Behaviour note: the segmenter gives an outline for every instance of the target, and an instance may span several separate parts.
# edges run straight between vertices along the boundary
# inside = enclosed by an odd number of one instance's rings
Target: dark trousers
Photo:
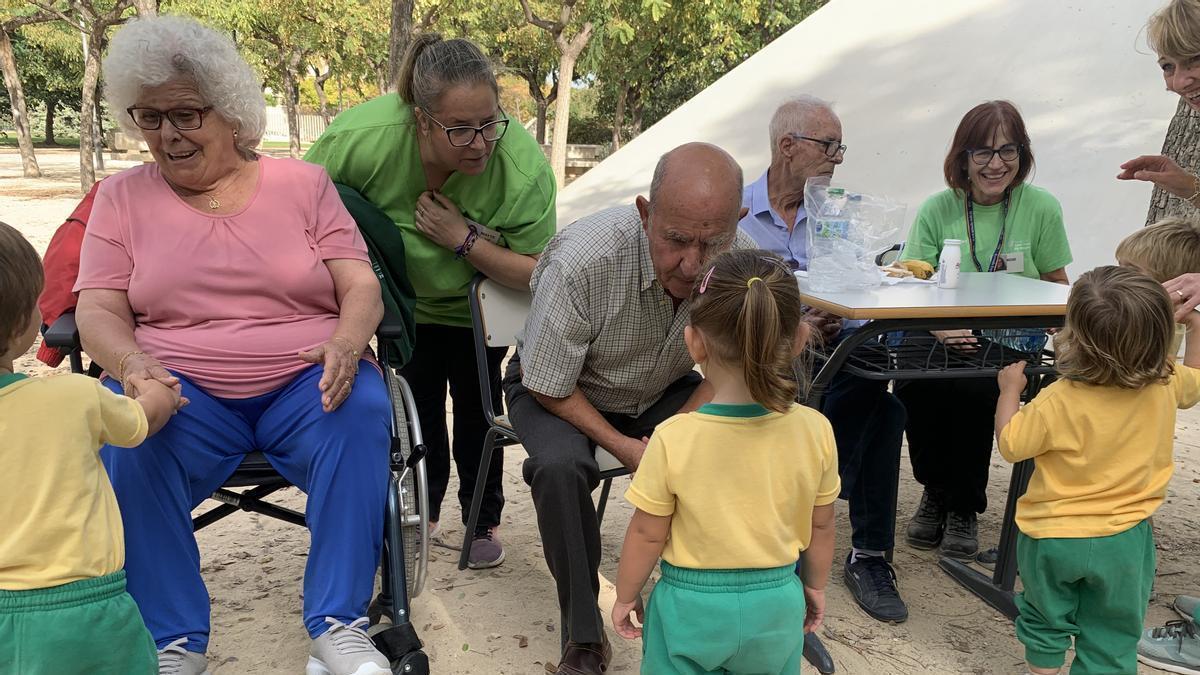
[[[915,479],[927,489],[943,494],[948,511],[983,513],[987,504],[986,492],[993,442],[995,410],[999,392],[995,377],[981,378],[936,380],[912,380],[896,383],[896,393],[908,411],[907,431],[911,464]]]
[[[600,484],[600,471],[594,456],[595,443],[574,426],[545,410],[521,383],[519,359],[514,355],[505,374],[504,389],[511,421],[528,455],[523,467],[523,478],[531,488],[546,561],[557,586],[563,641],[570,640],[580,643],[600,643],[603,637],[603,622],[598,606],[599,580],[598,575],[601,553],[599,525],[591,494]],[[678,412],[703,379],[695,371],[671,384],[655,404],[639,416],[601,413],[620,433],[637,438],[651,435],[655,426]]]
[[[838,450],[839,470],[842,484],[840,497],[848,501],[852,533],[852,546],[860,549],[886,551],[893,548],[901,445],[905,426],[905,408],[896,397],[887,390],[887,381],[869,380],[840,372],[833,379],[822,401],[822,411],[832,424]]]
[[[453,403],[453,456],[459,479],[458,497],[462,521],[466,522],[478,471],[483,442],[488,428],[482,405],[472,329],[432,324],[417,324],[415,348],[410,363],[400,371],[413,391],[422,432],[428,451],[426,461],[429,489],[430,521],[439,521],[442,502],[448,487],[451,451],[446,420],[447,384]],[[503,467],[503,450],[497,447],[490,465],[478,523],[479,527],[498,527],[504,501],[502,481]],[[507,352],[506,348],[488,348],[488,374],[492,381],[493,411],[500,408],[500,365]]]

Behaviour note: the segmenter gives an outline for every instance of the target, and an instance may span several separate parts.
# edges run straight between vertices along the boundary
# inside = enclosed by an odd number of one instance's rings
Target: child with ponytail
[[[794,365],[809,336],[795,279],[782,259],[764,250],[739,250],[720,254],[699,277],[691,299],[690,324],[684,331],[688,349],[715,391],[711,404],[662,422],[651,438],[626,497],[635,507],[621,554],[612,619],[617,632],[627,639],[643,636],[642,674],[666,675],[672,673],[799,673],[804,633],[821,627],[834,544],[833,505],[840,489],[834,438],[829,422],[816,411],[795,404],[800,379]],[[662,576],[644,610],[640,593],[660,556]],[[801,578],[794,574],[797,557],[803,559]],[[630,620],[634,613],[644,627],[638,628]]]

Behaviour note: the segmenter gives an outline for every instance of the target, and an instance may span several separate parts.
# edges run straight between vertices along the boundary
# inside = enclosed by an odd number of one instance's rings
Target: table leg
[[[835,668],[831,657],[819,637],[814,633],[809,633],[805,635],[803,653],[805,660],[815,667],[821,675],[828,675],[835,672]]]
[[[944,557],[939,561],[939,566],[950,576],[971,592],[999,611],[1012,621],[1018,614],[1013,598],[1013,590],[1017,573],[1016,548],[1016,538],[1018,531],[1015,521],[1016,502],[1025,491],[1034,468],[1032,460],[1027,460],[1017,464],[1013,467],[1003,521],[999,546],[999,558],[993,575],[991,579],[962,562]]]

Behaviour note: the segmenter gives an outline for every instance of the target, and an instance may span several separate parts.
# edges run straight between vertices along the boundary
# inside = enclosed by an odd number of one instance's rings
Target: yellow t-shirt
[[[813,507],[833,503],[840,491],[835,440],[830,424],[819,412],[797,405],[784,414],[769,412],[760,405],[706,405],[696,412],[674,416],[656,427],[626,497],[637,508],[655,516],[672,516],[669,538],[661,557],[672,565],[695,569],[771,568],[794,563],[810,542]]]
[[[35,379],[9,375],[0,379],[0,590],[24,590],[51,587],[117,572],[124,566],[123,529],[115,496],[97,451],[106,443],[129,448],[140,444],[147,436],[148,422],[142,407],[131,399],[111,393],[94,379],[79,374]]]
[[[1152,515],[1164,499],[1173,468],[1173,444],[1177,409],[1190,408],[1200,400],[1200,371],[1177,363],[1169,381],[1135,390],[1091,385],[1067,380],[1052,383],[1018,413],[1000,433],[999,451],[1010,463],[1033,458],[1036,466],[1027,490],[1017,504],[1016,521],[1020,531],[1033,538],[1075,538],[1107,536],[1123,532]]]

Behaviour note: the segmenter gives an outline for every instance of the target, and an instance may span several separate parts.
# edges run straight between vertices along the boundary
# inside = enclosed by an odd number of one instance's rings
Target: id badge
[[[487,227],[468,218],[466,221],[469,225],[473,225],[477,230],[479,237],[488,241],[493,244],[501,245],[502,239],[502,233]]]
[[[1008,273],[1022,273],[1024,270],[1024,252],[1013,252],[1011,253],[1003,253],[1001,256],[1002,265],[1000,271]]]

